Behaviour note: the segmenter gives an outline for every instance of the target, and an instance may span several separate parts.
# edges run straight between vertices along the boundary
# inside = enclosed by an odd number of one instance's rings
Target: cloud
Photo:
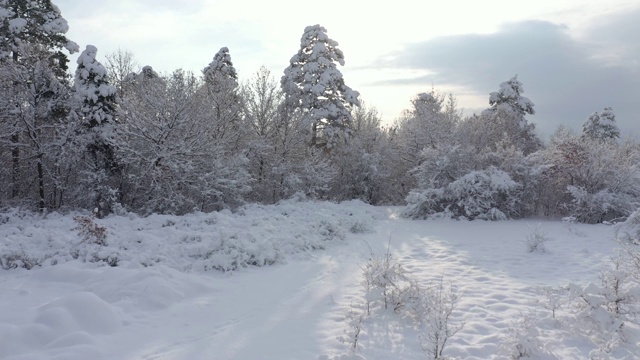
[[[400,52],[387,56],[376,63],[375,67],[429,71],[429,75],[399,80],[387,80],[377,85],[438,84],[442,86],[462,87],[488,99],[488,94],[497,89],[499,84],[517,74],[525,89],[525,93],[536,105],[536,115],[531,117],[543,134],[551,134],[560,123],[579,130],[590,113],[612,105],[621,130],[640,137],[640,117],[636,107],[640,90],[640,47],[634,36],[640,32],[640,8],[633,11],[611,17],[599,19],[578,38],[571,35],[570,29],[566,26],[544,21],[528,21],[505,24],[496,33],[447,36],[407,45]]]

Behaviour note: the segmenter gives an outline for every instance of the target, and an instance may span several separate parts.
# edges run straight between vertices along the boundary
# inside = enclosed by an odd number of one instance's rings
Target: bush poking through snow
[[[446,284],[442,276],[438,282],[422,291],[421,301],[419,302],[416,310],[414,310],[415,320],[420,330],[419,338],[422,349],[428,355],[430,359],[445,359],[443,352],[448,340],[461,330],[464,326],[464,322],[453,323],[452,315],[458,304],[461,297],[461,292],[455,291],[451,283]]]
[[[534,227],[529,226],[529,232],[526,236],[525,240],[525,244],[528,252],[533,253],[546,253],[547,250],[544,244],[546,242],[550,239],[547,234],[542,231],[540,224],[536,224]]]
[[[363,277],[363,284],[366,294],[366,304],[367,314],[370,314],[373,307],[380,303],[384,309],[391,308],[397,312],[404,308],[407,303],[414,301],[419,295],[419,288],[414,278],[397,260],[390,252],[388,247],[384,254],[376,254],[372,252],[367,262],[361,265]]]
[[[508,335],[502,339],[500,349],[503,354],[510,359],[515,360],[526,358],[538,357],[544,353],[544,346],[542,342],[539,338],[539,331],[535,321],[535,317],[530,314],[522,314],[521,318],[513,322],[509,329]]]
[[[341,336],[337,339],[343,342],[349,344],[350,348],[350,353],[354,355],[359,347],[360,334],[363,330],[363,324],[366,317],[368,315],[366,311],[357,310],[352,307],[349,311],[345,318],[347,322],[348,328],[344,330],[346,336]]]
[[[107,231],[106,227],[99,225],[95,223],[95,214],[90,216],[75,216],[73,219],[78,225],[71,230],[77,231],[82,240],[87,243],[100,245],[101,246],[106,246]]]
[[[453,286],[446,283],[443,277],[429,287],[421,287],[416,278],[392,255],[389,246],[384,254],[377,254],[372,251],[370,256],[365,263],[361,265],[363,280],[364,293],[362,311],[358,312],[352,310],[346,318],[348,323],[347,337],[339,338],[344,342],[349,344],[351,353],[355,353],[362,335],[369,330],[364,327],[366,318],[373,319],[388,309],[392,309],[394,313],[412,321],[411,325],[419,330],[418,339],[422,348],[430,359],[447,359],[442,355],[448,340],[462,329],[464,322],[454,323],[452,315],[458,304],[461,296],[461,292],[454,291]]]
[[[24,251],[14,251],[8,254],[4,254],[0,255],[0,268],[4,270],[8,270],[12,269],[23,268],[29,270],[36,266],[40,265],[39,261],[36,259],[28,257]]]
[[[590,354],[590,358],[608,358],[610,354],[631,340],[632,344],[640,335],[640,253],[628,248],[616,258],[611,260],[611,266],[600,274],[600,283],[590,283],[585,286],[569,285],[570,294],[566,308],[569,313],[565,320],[571,329],[582,334],[593,342],[598,347]]]
[[[0,222],[6,216],[8,224],[0,225],[5,234],[10,228],[12,235],[3,241],[0,253],[1,266],[6,269],[53,265],[76,261],[95,263],[99,266],[106,264],[112,266],[144,266],[163,265],[182,271],[232,271],[251,266],[267,266],[293,255],[327,247],[333,242],[346,239],[354,232],[373,230],[374,219],[368,207],[360,201],[344,202],[340,204],[292,199],[273,205],[248,205],[241,208],[235,213],[228,211],[209,213],[195,213],[187,216],[153,215],[146,217],[114,215],[99,220],[89,214],[75,217],[52,212],[45,216],[16,210],[15,213],[0,213]]]

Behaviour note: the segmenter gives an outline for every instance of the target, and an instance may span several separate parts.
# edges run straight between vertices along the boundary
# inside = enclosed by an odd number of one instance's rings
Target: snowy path
[[[235,273],[185,273],[162,266],[137,269],[115,268],[86,268],[73,262],[39,270],[0,272],[0,358],[17,359],[264,359],[336,359],[348,352],[348,345],[337,340],[346,327],[343,317],[362,295],[359,266],[369,253],[369,246],[376,252],[384,251],[390,238],[393,255],[425,284],[443,277],[465,292],[456,319],[466,321],[465,328],[448,345],[447,354],[467,359],[490,359],[497,353],[500,339],[514,318],[531,307],[537,286],[584,282],[594,279],[602,259],[612,254],[611,229],[606,227],[571,226],[555,221],[542,222],[542,226],[554,239],[548,243],[549,254],[531,254],[524,251],[523,237],[529,231],[527,221],[502,222],[410,221],[397,218],[397,208],[380,208],[375,234],[349,234],[346,241],[332,244],[325,250],[295,256],[283,264],[242,270]],[[424,356],[413,332],[390,321],[378,326],[383,331],[362,338],[359,355],[367,359],[418,358]],[[558,358],[580,358],[585,354],[579,349],[567,348]]]

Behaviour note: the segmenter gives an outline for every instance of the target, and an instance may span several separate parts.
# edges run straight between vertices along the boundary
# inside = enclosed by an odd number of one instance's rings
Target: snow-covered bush
[[[635,140],[626,140],[619,143],[611,139],[606,141],[589,137],[581,137],[567,129],[559,128],[551,138],[549,145],[542,153],[541,160],[544,164],[543,182],[547,187],[541,194],[539,202],[551,204],[563,213],[574,217],[578,222],[595,223],[618,221],[630,215],[640,204],[640,147]],[[541,196],[548,193],[549,197]]]
[[[548,241],[549,237],[541,229],[540,223],[532,227],[529,227],[529,232],[525,238],[525,243],[527,251],[531,253],[535,252],[540,253],[546,253],[547,250],[544,243]]]
[[[609,189],[604,189],[592,194],[583,187],[568,186],[567,191],[572,195],[572,200],[569,206],[572,215],[577,221],[590,224],[599,223],[625,213],[624,204],[627,200],[623,194],[612,193]]]
[[[384,311],[391,309],[403,319],[411,321],[403,325],[415,328],[418,332],[418,339],[419,344],[429,359],[448,359],[443,354],[447,341],[464,327],[464,322],[455,322],[453,315],[461,297],[462,292],[454,290],[454,285],[445,282],[443,276],[433,283],[425,286],[419,284],[418,278],[403,266],[399,260],[391,253],[389,246],[386,252],[378,255],[372,251],[369,257],[361,266],[363,279],[362,284],[364,292],[361,304],[352,305],[351,310],[345,319],[349,327],[344,331],[348,336],[343,336],[338,339],[349,344],[352,354],[357,348],[360,337],[364,334],[371,336],[370,331],[375,331],[375,327],[368,327],[367,324],[384,315]],[[404,323],[399,319],[399,324]]]
[[[513,321],[509,329],[508,335],[503,338],[500,347],[501,353],[510,359],[515,360],[526,358],[535,358],[544,354],[544,346],[542,342],[539,338],[539,330],[535,321],[535,314],[522,314],[520,319]]]
[[[621,241],[637,245],[640,245],[640,209],[635,211],[623,222],[616,225],[616,238]]]
[[[3,270],[8,270],[22,268],[29,270],[36,266],[40,266],[40,261],[36,258],[29,257],[23,250],[13,250],[7,253],[0,254],[0,268]]]
[[[412,192],[407,196],[407,206],[403,212],[403,216],[411,218],[426,218],[436,216],[441,216],[472,220],[476,219],[487,220],[503,220],[517,215],[518,190],[520,186],[505,172],[494,167],[489,167],[487,170],[473,171],[463,176],[444,187],[439,189],[427,189],[422,191]]]
[[[80,215],[73,218],[77,225],[77,226],[71,230],[76,230],[84,242],[91,243],[104,246],[108,244],[106,243],[107,233],[107,229],[103,226],[99,225],[95,223],[95,214],[92,214],[92,216],[84,216]]]
[[[0,246],[0,266],[4,269],[43,267],[74,261],[93,263],[97,266],[154,266],[159,264],[183,271],[231,271],[252,266],[265,266],[281,261],[291,255],[328,247],[331,243],[345,239],[355,232],[364,231],[373,231],[373,216],[361,201],[345,202],[341,204],[305,201],[298,198],[282,201],[276,205],[247,205],[233,213],[227,210],[214,213],[198,213],[182,216],[153,214],[147,217],[140,217],[131,213],[123,216],[114,214],[98,220],[88,214],[63,215],[58,213],[38,214],[16,211],[0,214],[0,234],[4,239]]]
[[[451,283],[446,284],[442,276],[436,283],[428,287],[422,289],[420,299],[413,311],[413,316],[420,332],[418,337],[423,351],[428,355],[430,359],[447,359],[443,356],[443,352],[447,344],[448,340],[461,330],[465,324],[464,321],[460,322],[454,322],[453,317],[453,313],[459,303],[462,293],[455,290]]]
[[[367,313],[370,314],[372,308],[381,305],[385,309],[390,308],[397,312],[405,308],[406,304],[416,301],[419,295],[419,288],[415,280],[408,271],[398,261],[388,250],[383,254],[376,254],[372,252],[366,262],[361,265],[363,278],[363,283],[366,293]]]
[[[460,217],[464,217],[469,219],[502,220],[515,215],[517,196],[516,192],[519,186],[506,172],[491,167],[482,171],[474,171],[455,181],[449,185],[455,204],[449,207],[449,210]]]
[[[627,249],[618,257],[613,259],[608,269],[601,272],[599,283],[589,283],[584,286],[569,284],[569,296],[565,310],[569,313],[564,316],[563,321],[571,330],[584,336],[594,343],[598,347],[590,354],[590,358],[609,358],[610,354],[618,350],[630,341],[634,343],[640,334],[640,254],[635,250]]]

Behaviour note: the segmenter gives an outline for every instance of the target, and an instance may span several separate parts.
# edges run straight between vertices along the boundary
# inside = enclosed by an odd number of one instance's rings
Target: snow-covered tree
[[[311,146],[333,146],[339,137],[349,133],[352,121],[350,107],[359,106],[358,93],[345,84],[342,74],[338,69],[337,64],[344,66],[344,54],[338,47],[338,43],[328,37],[326,29],[319,25],[305,27],[298,53],[291,58],[289,66],[285,70],[281,82],[282,89],[286,96],[287,105],[292,108],[300,110],[311,129]]]
[[[28,78],[27,74],[34,74],[34,61],[26,62],[22,61],[25,54],[37,52],[43,61],[48,62],[48,66],[58,79],[64,78],[66,72],[68,59],[61,49],[65,49],[72,53],[78,51],[78,45],[67,39],[65,35],[69,28],[66,20],[62,17],[59,9],[49,0],[0,0],[0,64],[4,72],[9,72],[15,74],[13,84],[16,89],[0,99],[2,108],[20,107],[24,99],[20,99],[20,94],[25,94],[17,88],[25,86],[30,82],[38,80]],[[21,171],[25,156],[20,154],[23,134],[29,130],[21,126],[20,120],[12,115],[17,113],[15,110],[5,114],[2,125],[6,130],[0,130],[0,137],[9,136],[10,140],[11,162],[11,169],[10,182],[12,186],[11,197],[15,199],[21,195],[21,184],[25,183]],[[25,81],[21,85],[18,81]],[[6,127],[12,129],[7,132]]]
[[[61,205],[65,162],[62,156],[65,147],[68,143],[72,128],[66,120],[69,109],[69,85],[66,78],[59,78],[40,47],[24,47],[20,67],[8,66],[0,66],[0,98],[7,100],[11,99],[20,101],[0,101],[0,162],[7,164],[11,162],[7,156],[12,146],[19,146],[19,153],[18,163],[23,185],[30,183],[25,179],[35,179],[31,186],[21,186],[20,197],[24,204],[33,205],[37,204],[37,209],[55,208]],[[2,166],[3,170],[0,178],[9,179],[11,166]],[[7,199],[9,194],[1,193],[10,189],[7,185],[0,192],[0,198]],[[13,141],[16,134],[19,141]]]
[[[491,113],[497,112],[500,109],[504,109],[514,114],[517,118],[517,120],[523,120],[526,114],[535,115],[534,104],[529,99],[521,95],[524,92],[522,84],[517,78],[517,75],[507,81],[502,83],[501,83],[497,92],[490,93],[489,102],[491,107],[485,111]],[[525,122],[522,126],[526,126]]]
[[[106,69],[101,63],[96,60],[97,48],[92,45],[87,45],[86,48],[77,59],[78,66],[75,75],[74,89],[81,105],[79,111],[83,125],[88,128],[94,128],[108,125],[115,122],[116,108],[117,106],[115,102],[116,88],[110,82],[108,78]]]
[[[595,112],[589,116],[587,120],[583,125],[583,136],[589,138],[603,141],[614,140],[620,138],[620,132],[615,121],[615,115],[611,107],[605,107],[601,114]]]
[[[394,197],[390,176],[394,153],[389,143],[388,132],[380,126],[382,121],[377,109],[366,106],[363,101],[361,106],[354,109],[352,114],[353,118],[353,133],[349,142],[336,144],[333,150],[332,161],[338,171],[332,185],[332,197],[337,200],[359,199],[370,204],[390,203]]]
[[[87,179],[94,193],[94,202],[100,216],[104,216],[110,212],[116,190],[110,182],[110,178],[121,171],[116,151],[117,141],[116,115],[118,111],[116,101],[116,88],[109,81],[105,67],[96,60],[97,48],[88,44],[77,60],[78,66],[75,73],[74,91],[79,107],[76,111],[77,116],[82,128],[81,132],[83,135],[80,141],[81,146],[85,147],[89,156],[87,163]]]
[[[60,9],[49,0],[0,0],[0,60],[4,61],[8,58],[17,63],[24,51],[26,46],[41,45],[49,51],[49,60],[56,64],[55,68],[63,73],[67,70],[66,65],[68,61],[66,55],[60,51],[64,48],[73,53],[80,49],[77,44],[67,39],[65,35],[69,28],[67,22],[61,15]]]
[[[246,170],[246,157],[242,154],[231,153],[220,143],[212,140],[212,133],[217,130],[209,119],[208,95],[201,89],[204,85],[192,74],[178,69],[167,76],[158,76],[150,66],[145,66],[139,74],[128,78],[128,90],[121,104],[126,115],[124,132],[127,140],[127,147],[123,149],[123,157],[128,164],[127,185],[123,201],[126,208],[145,214],[155,212],[181,214],[193,211],[211,211],[243,204],[244,195],[249,189],[250,178]]]
[[[117,94],[121,99],[124,95],[125,89],[125,84],[128,76],[136,72],[139,68],[134,55],[131,51],[125,50],[119,48],[115,51],[107,54],[105,57],[106,61],[105,66],[107,70],[109,78],[117,90]]]
[[[212,124],[212,141],[223,142],[231,149],[238,152],[239,142],[243,128],[241,127],[242,111],[242,99],[239,94],[239,87],[237,79],[237,73],[232,63],[228,47],[222,47],[215,55],[211,63],[203,69],[204,82],[205,84],[204,88],[208,96],[208,107],[210,112],[208,121]]]
[[[471,122],[467,122],[468,131],[467,138],[474,145],[478,151],[483,151],[488,148],[495,149],[497,143],[507,140],[527,155],[536,151],[542,147],[542,143],[535,131],[535,124],[528,122],[525,116],[535,114],[534,105],[527,97],[521,96],[524,91],[522,83],[515,76],[509,80],[500,84],[498,91],[490,93],[489,99],[490,107],[482,112],[480,116],[471,118]]]
[[[250,172],[255,181],[252,192],[254,200],[262,202],[274,202],[279,200],[274,191],[279,178],[274,172],[275,164],[280,160],[278,152],[279,146],[278,134],[279,108],[283,101],[283,95],[276,80],[267,68],[261,67],[249,81],[244,84],[242,91],[246,127],[251,130],[247,134],[248,155],[251,161]]]
[[[640,147],[635,141],[629,140],[620,143],[582,137],[566,129],[562,129],[555,133],[547,147],[542,154],[544,167],[543,181],[547,195],[541,200],[553,203],[558,212],[573,216],[580,222],[596,223],[625,217],[638,208],[640,201]]]
[[[403,197],[419,183],[424,187],[426,180],[440,176],[435,173],[430,173],[429,169],[437,172],[436,167],[443,165],[442,161],[438,163],[439,158],[432,157],[441,155],[448,159],[454,159],[445,155],[450,151],[458,152],[463,149],[457,145],[455,136],[460,118],[455,99],[451,94],[447,97],[433,90],[428,93],[420,93],[411,101],[412,107],[404,112],[400,119],[396,121],[392,142],[400,156],[401,160],[396,166],[405,168],[397,175],[398,181],[405,189]],[[449,163],[448,168],[461,166],[465,174],[469,169],[456,161]],[[417,166],[422,166],[421,173],[417,174],[412,172]],[[453,177],[450,181],[456,180]]]

